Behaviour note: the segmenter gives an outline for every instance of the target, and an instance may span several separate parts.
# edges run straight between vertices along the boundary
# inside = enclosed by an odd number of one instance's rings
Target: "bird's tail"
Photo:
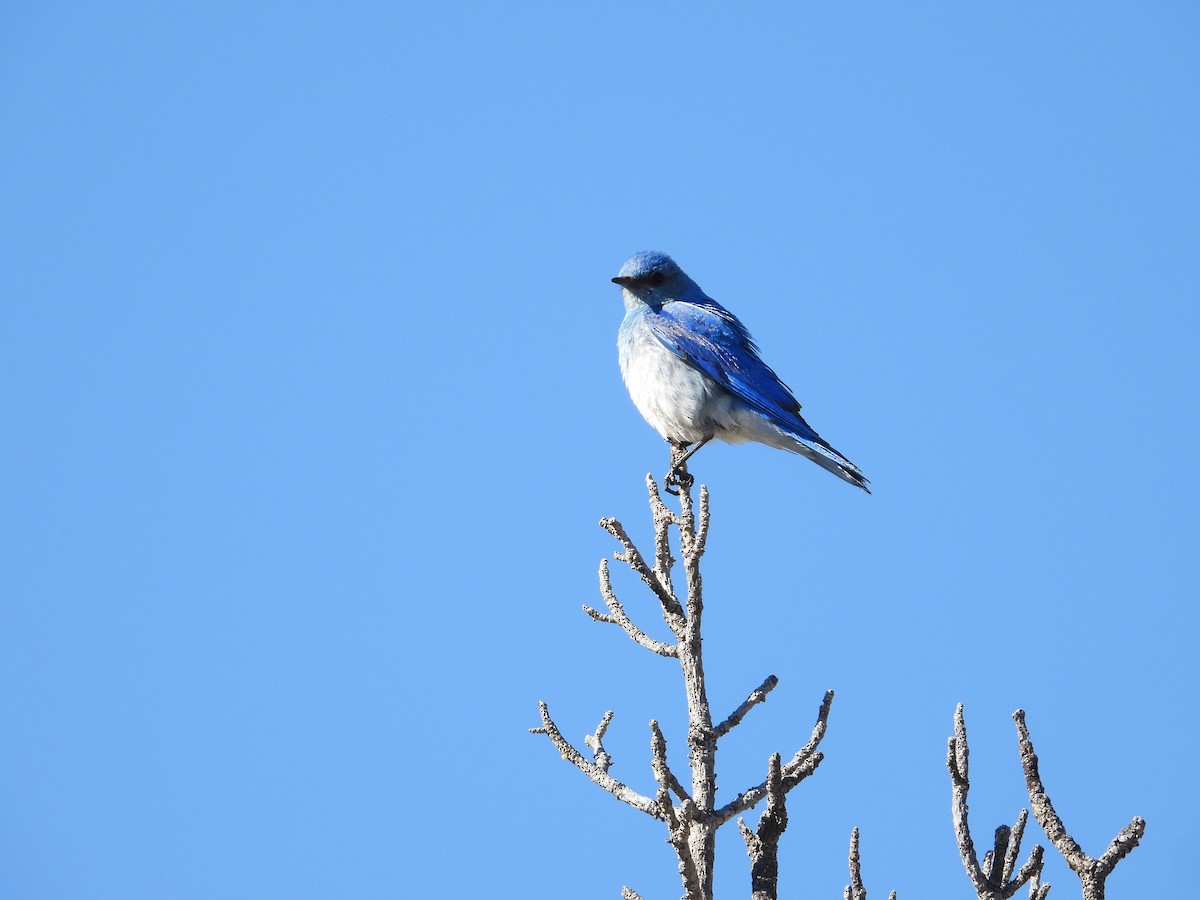
[[[730,442],[755,441],[804,456],[845,481],[869,493],[868,480],[857,466],[822,438],[796,413],[786,419],[770,419],[754,410],[747,409],[737,415],[735,426],[720,436]]]
[[[790,443],[783,448],[804,456],[849,483],[870,494],[869,481],[857,466],[818,436],[815,440],[789,435]]]

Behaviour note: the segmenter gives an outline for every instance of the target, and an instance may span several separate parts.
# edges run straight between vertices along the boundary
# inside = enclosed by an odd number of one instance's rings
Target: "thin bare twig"
[[[672,571],[675,561],[672,554],[669,535],[671,526],[679,526],[681,522],[680,516],[667,506],[662,499],[653,476],[648,474],[646,478],[646,483],[655,537],[655,560],[653,569],[663,585],[674,595],[672,580]]]
[[[1089,857],[1070,835],[1053,806],[1040,777],[1038,758],[1034,750],[1025,721],[1024,710],[1016,710],[1013,715],[1018,734],[1019,751],[1032,809],[1039,823],[1051,841],[1080,879],[1083,891],[1083,900],[1104,900],[1106,879],[1118,863],[1137,846],[1145,832],[1146,822],[1142,817],[1134,817],[1126,827],[1120,831],[1100,858]]]
[[[609,517],[600,520],[601,526],[618,540],[622,547],[621,551],[615,554],[615,558],[628,564],[643,580],[659,600],[663,610],[664,619],[677,638],[682,635],[686,616],[682,606],[670,587],[669,582],[665,583],[659,572],[651,568],[626,532],[619,520]]]
[[[1042,884],[1040,880],[1040,870],[1032,873],[1029,882],[1029,900],[1045,900],[1048,896],[1051,886],[1050,884]]]
[[[709,528],[710,514],[710,498],[707,486],[702,484],[700,494],[700,506],[695,538],[698,551],[702,554],[705,550]]]
[[[867,896],[865,887],[862,881],[861,874],[860,852],[859,847],[860,833],[858,827],[853,827],[851,836],[849,854],[850,883],[844,890],[844,900],[866,900]]]
[[[649,636],[633,623],[616,597],[612,585],[607,560],[601,560],[599,574],[602,595],[609,611],[606,615],[585,604],[582,609],[594,620],[620,626],[634,641],[644,648],[664,657],[678,658],[678,646],[657,640]]]
[[[788,792],[816,770],[823,758],[823,754],[816,750],[827,729],[827,724],[833,697],[833,691],[827,691],[819,711],[817,720],[810,739],[781,770],[781,782],[784,793]],[[721,824],[755,805],[767,795],[768,782],[764,781],[741,794],[714,812],[717,823]]]
[[[739,724],[748,712],[756,705],[765,701],[767,696],[778,684],[778,678],[774,675],[769,675],[760,686],[753,691],[745,701],[715,728],[715,737],[719,739]]]
[[[652,767],[661,766],[661,770],[654,768],[656,780],[662,775],[671,791],[682,801],[691,799],[685,788],[668,766],[666,754],[666,742],[657,720],[651,720],[650,725],[652,732],[652,751],[653,755]],[[661,750],[661,760],[658,758]]]
[[[860,833],[858,828],[854,827],[851,834],[849,854],[848,858],[851,883],[844,888],[844,900],[867,900],[867,892],[861,876],[860,843]],[[894,890],[889,895],[889,900],[896,900],[897,895]]]
[[[615,714],[610,710],[605,713],[593,734],[585,736],[584,742],[593,752],[594,762],[601,771],[607,773],[612,763],[611,755],[606,750],[603,745],[603,737]]]
[[[826,690],[810,739],[796,754],[797,759],[811,755],[820,743],[827,731],[829,715],[834,694],[833,690]]]
[[[662,818],[657,802],[641,794],[609,775],[595,763],[588,760],[572,745],[563,736],[551,718],[546,703],[539,700],[539,710],[543,724],[539,727],[528,729],[531,733],[547,735],[563,758],[573,764],[596,784],[627,804],[655,818]]]

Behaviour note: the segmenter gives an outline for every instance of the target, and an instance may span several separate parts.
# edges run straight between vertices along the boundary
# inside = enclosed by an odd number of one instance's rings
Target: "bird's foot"
[[[678,496],[681,490],[690,490],[694,482],[694,478],[687,472],[686,467],[680,468],[672,467],[665,476],[664,481],[664,490],[668,493],[674,496]]]
[[[671,441],[671,467],[664,479],[664,489],[669,493],[675,496],[679,495],[680,489],[690,490],[694,482],[694,478],[688,473],[687,462],[692,455],[711,440],[709,435],[691,446],[679,442]]]

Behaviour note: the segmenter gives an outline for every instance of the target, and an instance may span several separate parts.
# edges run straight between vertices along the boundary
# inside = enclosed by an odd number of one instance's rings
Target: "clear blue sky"
[[[653,900],[680,894],[662,828],[595,789],[527,729],[543,697],[576,742],[612,707],[614,775],[650,789],[648,718],[661,718],[681,769],[683,703],[676,670],[578,611],[596,601],[595,565],[614,548],[595,521],[614,514],[645,538],[644,473],[664,470],[666,448],[631,406],[618,376],[614,338],[623,309],[610,277],[633,250],[663,249],[746,322],[819,431],[865,469],[877,492],[868,498],[801,459],[759,447],[707,447],[694,463],[713,495],[706,650],[714,706],[729,710],[770,672],[783,680],[718,760],[724,796],[761,779],[768,755],[803,743],[824,689],[837,690],[823,769],[793,795],[782,861],[785,894],[840,897],[850,827],[860,825],[871,896],[970,897],[952,838],[944,754],[956,702],[967,704],[979,843],[1025,804],[1010,712],[1026,707],[1049,791],[1074,835],[1095,855],[1135,813],[1149,820],[1146,839],[1110,880],[1109,897],[1184,896],[1197,839],[1197,301],[1200,296],[1200,15],[1195,3],[805,4],[738,9],[716,4],[9,4],[0,15],[0,252],[3,515],[0,528],[0,894],[23,898],[614,897],[625,882]],[[718,860],[718,895],[747,894],[743,848],[730,827]],[[631,578],[617,581],[630,612],[653,625],[653,606]],[[1046,872],[1058,898],[1079,894],[1057,857]]]

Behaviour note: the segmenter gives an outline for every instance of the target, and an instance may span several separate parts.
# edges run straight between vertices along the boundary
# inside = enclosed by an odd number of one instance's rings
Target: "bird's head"
[[[627,307],[632,299],[656,308],[670,300],[691,298],[702,293],[699,288],[668,255],[656,251],[640,251],[629,258],[622,267],[618,275],[610,280],[624,288]]]

